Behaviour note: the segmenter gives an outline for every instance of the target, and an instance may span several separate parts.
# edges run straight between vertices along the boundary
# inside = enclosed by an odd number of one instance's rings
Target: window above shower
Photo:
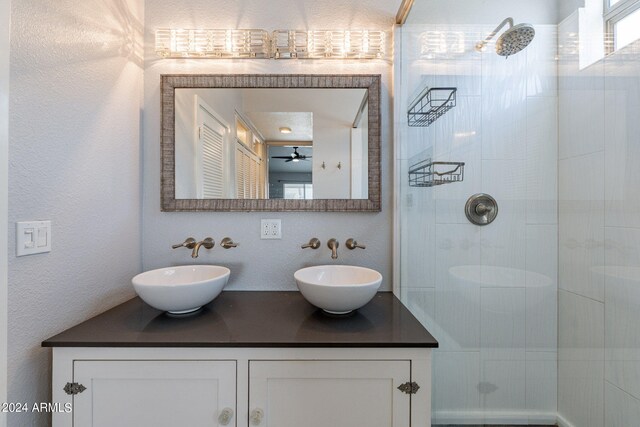
[[[640,39],[640,0],[604,0],[604,12],[605,26],[608,37],[607,44],[607,52],[611,53],[624,47],[639,39]]]

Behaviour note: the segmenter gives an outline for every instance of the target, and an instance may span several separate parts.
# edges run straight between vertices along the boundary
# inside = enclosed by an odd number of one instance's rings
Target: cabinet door
[[[352,427],[356,426],[377,427],[410,427],[410,396],[397,389],[399,385],[410,380],[410,361],[250,361],[249,398],[250,426],[273,427]]]
[[[74,361],[74,381],[84,385],[87,389],[74,397],[74,426],[91,427],[174,427],[178,426],[207,427],[223,425],[236,426],[236,361]],[[234,413],[227,424],[218,422],[222,412],[228,408],[226,415],[231,409]]]

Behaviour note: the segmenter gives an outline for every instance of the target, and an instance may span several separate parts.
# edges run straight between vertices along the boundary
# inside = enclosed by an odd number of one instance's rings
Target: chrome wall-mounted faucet
[[[335,238],[331,238],[327,243],[327,246],[331,249],[332,253],[331,258],[335,260],[336,259],[338,258],[337,250],[339,246],[339,242]]]
[[[311,238],[309,242],[301,246],[302,249],[310,248],[316,250],[314,249],[318,249],[321,245],[321,243],[319,239],[314,237],[315,238]]]
[[[212,249],[214,246],[214,240],[210,237],[206,237],[203,241],[197,242],[193,248],[192,255],[190,256],[194,259],[198,257],[199,250],[201,246],[203,246],[207,249]]]
[[[188,249],[192,249],[192,255],[191,255],[194,259],[198,257],[200,247],[203,246],[207,249],[211,249],[215,246],[214,240],[210,237],[208,237],[202,241],[198,242],[193,238],[189,236],[183,243],[172,245],[172,249],[176,249],[184,247]]]
[[[349,250],[353,250],[357,248],[362,249],[366,249],[366,246],[364,245],[359,245],[357,241],[353,238],[349,238],[345,243],[345,245]]]
[[[176,249],[184,247],[188,249],[192,249],[192,258],[197,258],[199,254],[200,247],[203,247],[207,249],[212,249],[216,245],[212,237],[208,237],[202,241],[198,242],[193,238],[189,236],[183,243],[172,245],[172,249]],[[227,249],[238,247],[238,243],[234,242],[232,238],[226,237],[221,240],[220,245],[222,248]]]

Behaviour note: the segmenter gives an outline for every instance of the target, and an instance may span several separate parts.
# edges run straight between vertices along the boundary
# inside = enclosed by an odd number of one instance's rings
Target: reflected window
[[[313,199],[313,193],[312,184],[304,183],[285,183],[284,186],[284,199],[290,199],[309,200]]]

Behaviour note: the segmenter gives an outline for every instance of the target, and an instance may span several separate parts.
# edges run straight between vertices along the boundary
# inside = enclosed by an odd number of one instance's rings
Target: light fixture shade
[[[165,58],[270,58],[270,40],[269,33],[263,30],[252,29],[221,30],[217,29],[157,29],[156,34],[156,53]]]
[[[421,46],[420,54],[422,59],[431,59],[436,56],[440,57],[444,55],[448,55],[465,54],[465,49],[466,41],[464,32],[452,31],[428,31],[420,34]]]
[[[163,58],[249,58],[300,59],[387,59],[388,41],[386,32],[375,30],[315,30],[311,31],[295,30],[276,30],[270,35],[267,31],[258,29],[238,29],[234,30],[216,29],[157,29],[156,34],[156,53]]]
[[[283,59],[308,58],[308,39],[306,31],[296,30],[277,30],[272,32],[272,55],[274,59]]]
[[[386,56],[386,33],[382,31],[358,30],[315,30],[308,32],[308,44],[309,58],[346,59],[384,59]]]

